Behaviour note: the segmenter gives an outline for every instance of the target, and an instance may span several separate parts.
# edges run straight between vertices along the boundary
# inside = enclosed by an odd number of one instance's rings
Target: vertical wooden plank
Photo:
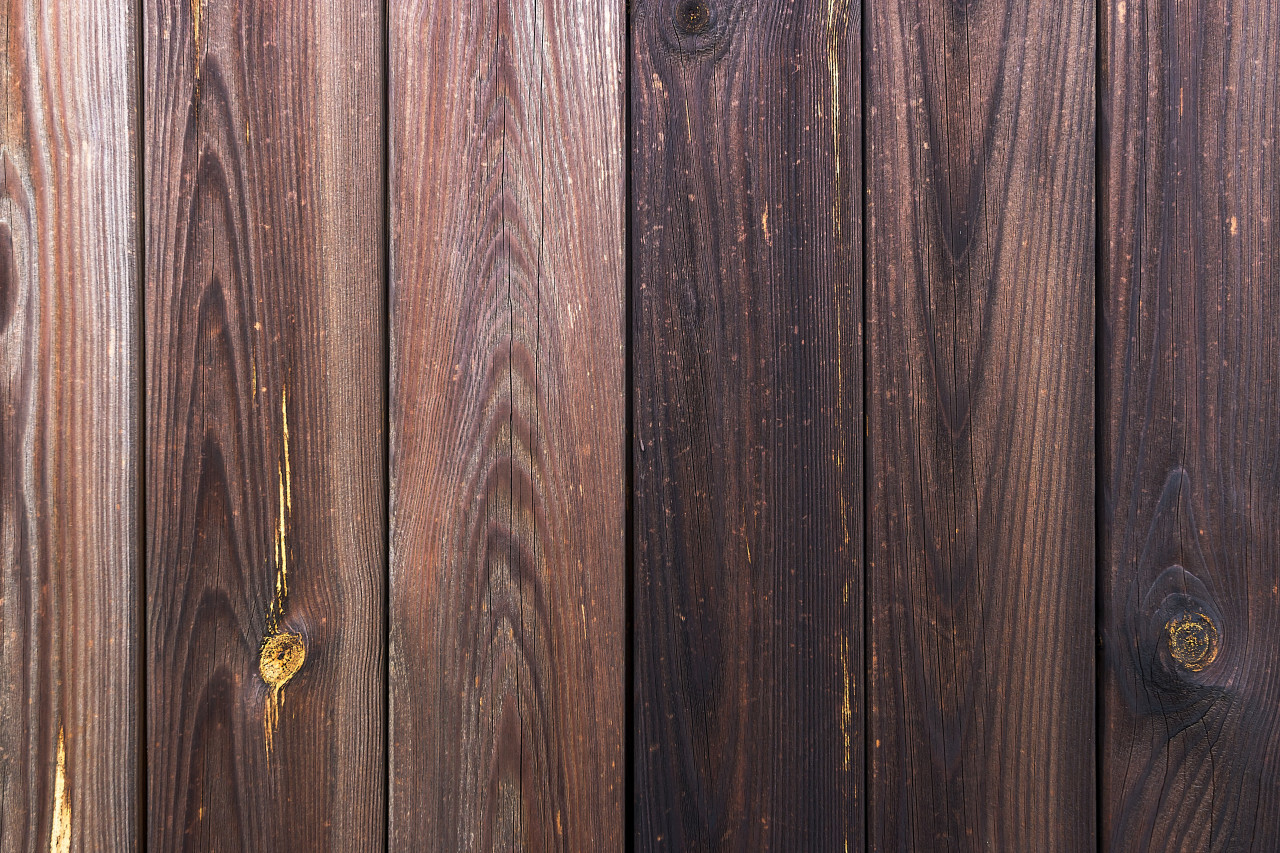
[[[145,5],[147,406],[148,808],[150,849],[285,850],[378,850],[384,840],[383,681],[384,485],[381,20],[377,5],[353,0],[147,0]]]
[[[128,850],[136,848],[138,771],[137,586],[138,562],[138,398],[139,350],[136,258],[135,11],[131,3],[108,0],[4,0],[3,109],[0,137],[0,851]]]
[[[1103,831],[1109,850],[1272,850],[1280,848],[1280,715],[1276,639],[1280,626],[1280,463],[1274,439],[1280,419],[1280,119],[1280,3],[1230,0],[1113,0],[1103,5],[1102,272],[1103,484],[1104,625],[1107,654],[1102,739]]]
[[[622,849],[624,755],[624,343],[622,2],[479,0],[471,3],[395,0],[390,3],[392,296],[391,848],[397,850]]]
[[[889,0],[870,6],[867,42],[869,499],[871,845],[876,849],[1086,850],[1095,846],[1094,434],[1093,427],[1095,20],[1093,2]]]
[[[842,1],[792,3],[779,0],[644,0],[632,10],[632,211],[635,528],[635,839],[638,849],[860,849],[863,843],[862,604],[861,186],[859,6]]]

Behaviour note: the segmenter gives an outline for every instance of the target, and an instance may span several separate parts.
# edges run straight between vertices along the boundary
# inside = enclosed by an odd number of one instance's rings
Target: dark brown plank
[[[391,848],[397,850],[622,849],[624,755],[624,344],[622,0],[481,0],[471,3],[395,0],[390,3],[392,288]]]
[[[377,5],[351,0],[147,0],[145,7],[146,186],[148,839],[151,850],[379,850],[384,840],[383,670],[384,509],[381,20]]]
[[[632,6],[632,211],[635,524],[635,841],[639,850],[859,850],[863,845],[862,437],[859,9],[846,2],[742,2],[646,0]]]
[[[1104,621],[1107,654],[1102,735],[1103,832],[1107,850],[1234,851],[1280,849],[1280,668],[1275,666],[1280,604],[1280,479],[1275,444],[1280,394],[1280,2],[1113,0],[1103,5],[1101,286],[1105,321],[1101,352]]]
[[[4,104],[0,128],[0,851],[134,850],[137,832],[138,748],[138,387],[139,365],[136,160],[135,13],[130,4],[99,0],[3,0],[5,38],[0,54]]]
[[[869,529],[871,844],[885,850],[1092,850],[1095,824],[1094,667],[1094,444],[1093,419],[1095,21],[1093,2],[890,0],[870,6],[867,37]]]

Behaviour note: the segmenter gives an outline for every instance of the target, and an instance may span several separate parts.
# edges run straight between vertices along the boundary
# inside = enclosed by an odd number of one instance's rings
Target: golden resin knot
[[[1167,623],[1168,643],[1170,654],[1176,662],[1186,669],[1195,672],[1200,672],[1213,663],[1218,653],[1218,629],[1206,615],[1196,612],[1190,612],[1174,618]]]
[[[279,632],[266,637],[260,649],[259,674],[270,689],[264,713],[264,736],[267,753],[269,759],[273,749],[275,732],[278,725],[283,704],[283,688],[301,668],[305,660],[306,652],[301,635],[287,632]]]

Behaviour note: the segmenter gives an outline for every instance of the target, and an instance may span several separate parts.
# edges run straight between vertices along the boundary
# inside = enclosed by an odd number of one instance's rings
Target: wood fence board
[[[631,70],[634,437],[634,816],[636,849],[861,849],[863,841],[862,412],[859,11],[855,3],[648,1],[633,5]]]
[[[1094,448],[1093,417],[1095,21],[1089,0],[1047,4],[1014,0],[985,3],[891,0],[870,6],[866,39],[867,111],[868,537],[871,838],[872,849],[1092,850],[1094,818]]]
[[[576,0],[486,0],[463,4],[395,0],[390,4],[392,261],[391,764],[391,847],[400,850],[515,849],[622,849],[625,685],[624,266],[623,3]]]
[[[4,104],[0,128],[0,851],[130,850],[137,847],[138,792],[138,384],[139,366],[136,157],[135,13],[130,4],[99,0],[4,0],[5,39],[0,51]]]
[[[1280,536],[1277,531],[1280,490],[1275,443],[1280,397],[1280,64],[1280,3],[1115,1],[1103,4],[1100,267],[1104,330],[1100,349],[1103,618],[1106,646],[1101,736],[1102,834],[1105,849],[1179,851],[1271,850],[1280,848],[1280,713],[1276,639],[1280,626]]]
[[[379,850],[384,840],[384,352],[381,16],[376,5],[350,0],[145,0],[146,487],[148,758],[148,848],[155,850]]]

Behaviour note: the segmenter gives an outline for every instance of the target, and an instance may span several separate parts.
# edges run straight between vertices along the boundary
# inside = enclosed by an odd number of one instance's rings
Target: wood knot
[[[675,23],[677,30],[687,35],[699,35],[707,31],[712,22],[712,12],[709,6],[702,0],[684,0],[676,5]]]
[[[1209,617],[1199,612],[1188,612],[1170,620],[1166,625],[1168,647],[1171,657],[1184,668],[1193,672],[1200,672],[1212,664],[1217,657],[1219,636],[1217,627]]]
[[[287,684],[303,665],[307,653],[300,634],[281,632],[269,636],[264,642],[260,652],[259,671],[264,682],[277,694]]]
[[[682,63],[714,62],[721,58],[730,45],[737,21],[744,15],[741,6],[725,0],[671,0],[661,6],[658,29],[668,57]]]

